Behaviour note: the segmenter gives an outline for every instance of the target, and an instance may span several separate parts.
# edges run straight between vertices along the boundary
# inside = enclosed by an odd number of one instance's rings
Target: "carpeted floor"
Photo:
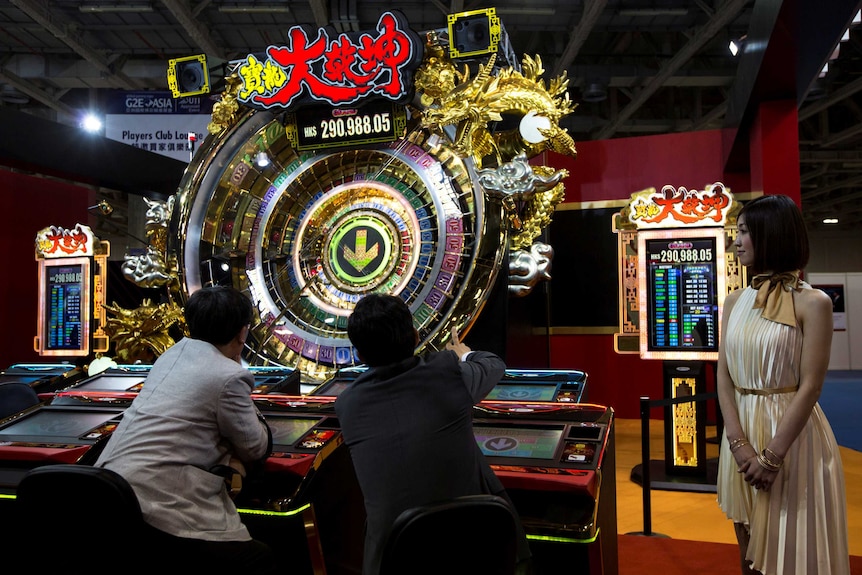
[[[619,535],[619,575],[739,575],[740,571],[737,545],[634,535]],[[862,557],[850,556],[851,573],[862,575]]]
[[[618,547],[619,575],[740,575],[738,549],[733,540],[732,529],[718,509],[713,494],[664,491],[652,490],[651,528],[653,533],[670,535],[670,537],[632,535],[643,528],[642,490],[629,479],[629,472],[641,457],[640,421],[617,421],[617,489],[619,542]],[[862,491],[857,487],[862,477],[862,420],[859,416],[859,407],[862,403],[862,371],[829,371],[819,401],[831,424],[842,451],[847,481],[848,519],[851,553],[851,572],[855,575],[862,575],[862,555],[859,535],[862,531]],[[656,423],[654,437],[651,443],[656,457],[662,457],[663,431],[660,423]],[[717,448],[710,444],[711,454],[715,455]]]
[[[821,406],[832,427],[839,445],[862,452],[862,424],[859,417],[859,407],[862,403],[862,371],[833,371],[828,371],[819,400]]]

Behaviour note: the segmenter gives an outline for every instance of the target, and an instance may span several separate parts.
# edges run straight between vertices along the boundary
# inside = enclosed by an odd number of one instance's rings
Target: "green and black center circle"
[[[398,234],[393,222],[382,214],[371,212],[361,212],[350,218],[345,218],[337,224],[330,237],[326,263],[331,274],[331,280],[343,290],[372,290],[385,280],[392,271],[400,258],[393,258],[393,250],[399,253]]]

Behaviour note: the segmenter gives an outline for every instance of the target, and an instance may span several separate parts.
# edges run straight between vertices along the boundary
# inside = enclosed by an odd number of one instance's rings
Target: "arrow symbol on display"
[[[362,272],[365,267],[378,255],[379,248],[379,244],[374,244],[369,250],[367,247],[367,230],[357,230],[354,249],[344,245],[343,250],[346,261],[352,265],[357,271]]]
[[[486,447],[492,450],[497,451],[506,451],[515,448],[518,444],[516,440],[512,438],[506,437],[499,437],[490,440],[486,442]]]

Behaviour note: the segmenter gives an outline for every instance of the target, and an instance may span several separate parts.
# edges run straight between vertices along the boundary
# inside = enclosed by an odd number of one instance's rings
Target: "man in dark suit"
[[[275,573],[276,565],[272,551],[266,544],[252,539],[231,498],[222,475],[212,472],[221,466],[255,463],[263,459],[271,448],[269,431],[250,395],[255,382],[252,374],[239,363],[253,313],[251,301],[235,288],[225,286],[204,287],[191,294],[184,311],[190,334],[172,346],[155,361],[138,395],[126,411],[96,463],[120,474],[130,483],[139,499],[145,522],[153,528],[150,537],[178,571],[177,561],[194,572]],[[152,552],[143,543],[142,552]]]
[[[446,350],[422,356],[413,355],[419,338],[408,307],[400,298],[390,295],[368,294],[359,301],[348,320],[348,335],[359,357],[370,368],[338,395],[335,407],[363,495],[367,517],[363,567],[363,575],[377,575],[386,537],[396,517],[407,508],[467,495],[489,493],[506,497],[505,490],[479,449],[473,433],[473,406],[484,398],[504,375],[506,365],[501,358],[491,352],[473,351],[460,340],[454,327]],[[525,559],[530,555],[523,536],[518,558]]]

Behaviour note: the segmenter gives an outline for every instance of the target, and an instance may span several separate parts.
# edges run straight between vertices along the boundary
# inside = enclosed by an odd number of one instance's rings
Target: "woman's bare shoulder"
[[[796,293],[795,304],[800,313],[813,313],[817,314],[824,313],[832,314],[832,299],[826,293],[819,289],[807,285]]]

